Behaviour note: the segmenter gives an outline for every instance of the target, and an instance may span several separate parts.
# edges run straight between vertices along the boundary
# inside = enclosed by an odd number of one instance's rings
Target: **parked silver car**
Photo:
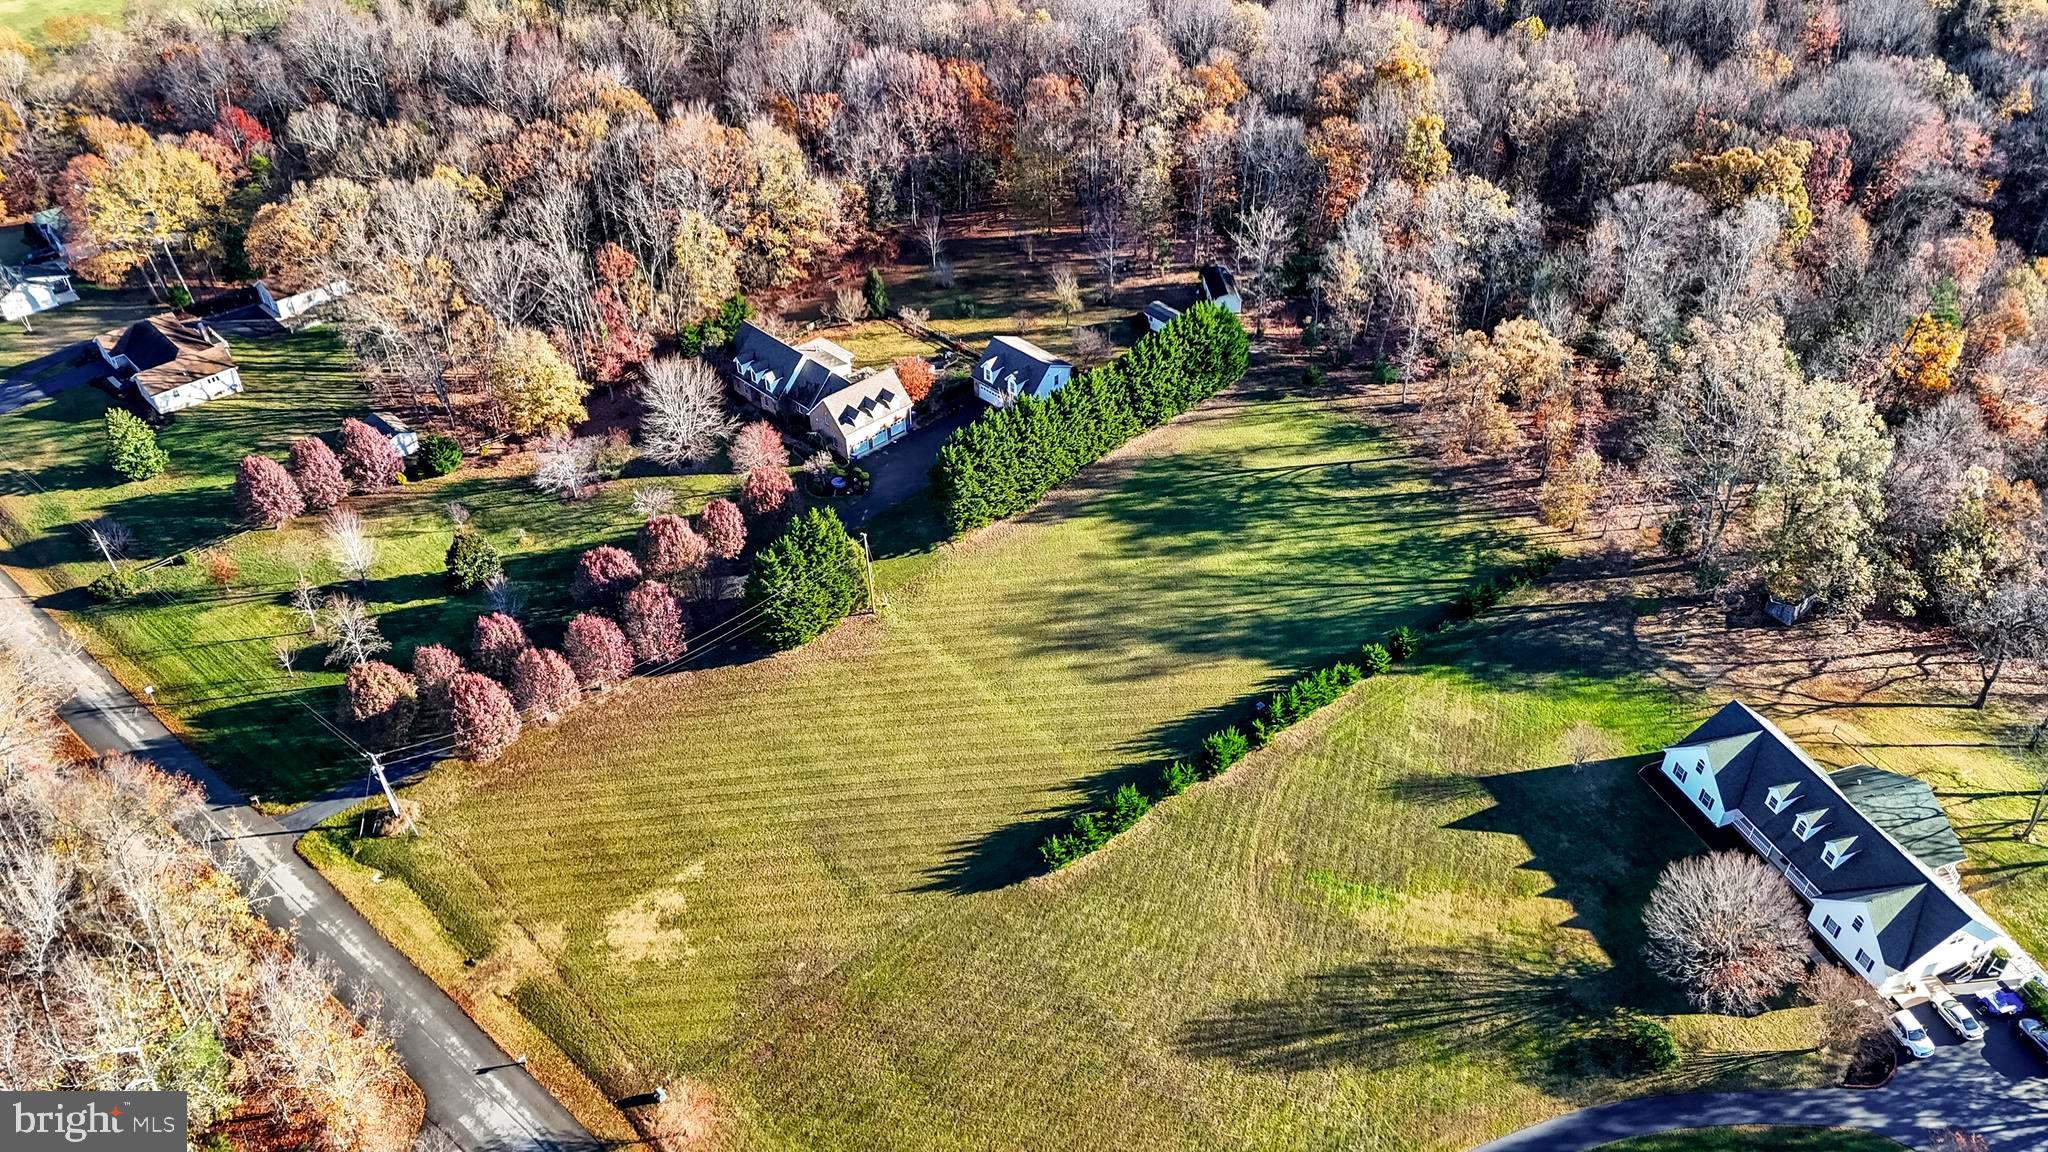
[[[1965,1041],[1974,1042],[1983,1040],[1984,1028],[1965,1006],[1946,990],[1935,990],[1930,997],[1935,1007],[1945,1021],[1960,1034]]]
[[[2048,1057],[2048,1026],[2036,1020],[2030,1018],[2019,1021],[2019,1027],[2023,1035],[2037,1047],[2044,1057]]]

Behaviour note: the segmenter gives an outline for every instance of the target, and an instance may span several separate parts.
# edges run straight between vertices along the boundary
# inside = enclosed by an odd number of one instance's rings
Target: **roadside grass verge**
[[[1733,1127],[1669,1132],[1602,1145],[1602,1152],[1897,1152],[1905,1147],[1881,1136],[1849,1129],[1792,1128],[1788,1127]]]

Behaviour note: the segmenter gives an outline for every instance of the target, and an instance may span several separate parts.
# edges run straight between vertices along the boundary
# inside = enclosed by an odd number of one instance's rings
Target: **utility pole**
[[[382,790],[393,815],[402,822],[402,831],[414,832],[413,821],[401,809],[390,785],[384,768],[381,762],[381,757],[374,753],[369,756],[371,770]]]
[[[860,541],[868,596],[867,605],[867,611],[871,614],[876,611],[876,595],[873,576],[871,555],[867,533],[861,532]]]

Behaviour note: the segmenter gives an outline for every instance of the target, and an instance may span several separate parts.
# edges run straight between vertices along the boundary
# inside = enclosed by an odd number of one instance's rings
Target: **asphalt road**
[[[1938,1045],[1932,1058],[1906,1061],[1888,1084],[1873,1090],[1828,1089],[1690,1094],[1642,1097],[1576,1111],[1480,1146],[1474,1152],[1584,1152],[1616,1141],[1673,1130],[1742,1125],[1844,1127],[1873,1132],[1915,1149],[1931,1149],[1940,1133],[1954,1129],[1982,1136],[1996,1152],[2048,1149],[2048,1062],[2018,1031],[2016,1018],[1989,1019],[1983,1043],[1964,1043],[1925,1005],[1915,1011]]]
[[[334,964],[343,1000],[361,1011],[359,989],[369,989],[381,1002],[376,1010],[395,1027],[400,1060],[427,1097],[427,1118],[470,1152],[564,1152],[603,1147],[522,1067],[517,1065],[434,983],[391,946],[291,847],[299,834],[251,808],[95,661],[81,651],[65,662],[65,685],[75,693],[59,714],[93,749],[127,751],[198,781],[208,800],[208,828],[187,829],[239,877],[261,916],[293,934],[300,950]],[[0,629],[29,628],[59,646],[68,644],[60,627],[29,600],[13,580],[0,571]]]

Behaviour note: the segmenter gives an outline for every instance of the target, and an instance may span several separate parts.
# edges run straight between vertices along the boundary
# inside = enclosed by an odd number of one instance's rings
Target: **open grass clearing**
[[[641,522],[631,505],[631,490],[648,483],[672,487],[686,511],[730,487],[729,476],[644,476],[617,482],[592,499],[567,505],[532,488],[527,460],[475,462],[453,475],[353,499],[378,544],[378,561],[363,584],[343,583],[327,554],[319,518],[307,516],[281,531],[238,531],[233,522],[233,467],[249,451],[280,457],[298,435],[330,432],[369,404],[352,364],[333,334],[316,329],[281,338],[235,342],[246,391],[182,413],[159,436],[172,461],[166,473],[142,483],[123,483],[102,466],[102,413],[112,400],[97,388],[82,387],[0,417],[0,532],[3,562],[30,593],[43,599],[132,690],[153,684],[159,710],[202,756],[245,789],[274,802],[309,798],[332,785],[358,783],[363,768],[321,720],[332,712],[341,670],[323,667],[321,646],[306,644],[291,674],[277,664],[276,640],[306,641],[287,604],[302,561],[316,583],[359,597],[376,613],[401,667],[413,647],[433,641],[465,646],[473,616],[488,610],[482,596],[450,597],[443,583],[444,556],[452,531],[443,506],[458,500],[505,553],[508,577],[531,592],[532,616],[543,642],[568,614],[567,576],[579,551],[599,543],[628,543]],[[133,562],[169,561],[153,570],[153,592],[126,604],[96,605],[82,588],[105,568],[79,526],[96,515],[109,515],[133,530]],[[241,572],[225,592],[208,582],[203,566],[174,559],[207,546],[224,549]]]
[[[880,548],[889,609],[798,654],[634,686],[482,768],[447,766],[409,791],[426,806],[426,836],[355,844],[359,861],[403,880],[436,912],[450,941],[482,963],[529,958],[510,998],[615,1094],[680,1076],[709,1088],[733,1148],[1115,1147],[1452,1149],[1616,1093],[1733,1083],[1818,1081],[1805,1010],[1697,1027],[1668,989],[1641,975],[1636,911],[1663,864],[1698,847],[1621,757],[1682,732],[1704,707],[1625,670],[1627,615],[1586,603],[1516,603],[1409,670],[1367,684],[1223,781],[1172,802],[1108,850],[1055,877],[1016,882],[1052,817],[1188,747],[1251,693],[1440,606],[1470,573],[1518,547],[1519,529],[1460,503],[1340,403],[1241,390],[1142,440],[1033,513],[938,554]],[[1569,1031],[1620,1004],[1668,1014],[1689,1043],[1687,1062],[1654,1082],[1618,1084],[1565,1070]],[[1583,723],[1606,735],[1617,756],[1573,770],[1564,733]]]
[[[33,42],[40,40],[45,25],[55,17],[93,17],[102,19],[110,25],[118,24],[128,6],[127,0],[0,0],[0,25],[27,37]]]

